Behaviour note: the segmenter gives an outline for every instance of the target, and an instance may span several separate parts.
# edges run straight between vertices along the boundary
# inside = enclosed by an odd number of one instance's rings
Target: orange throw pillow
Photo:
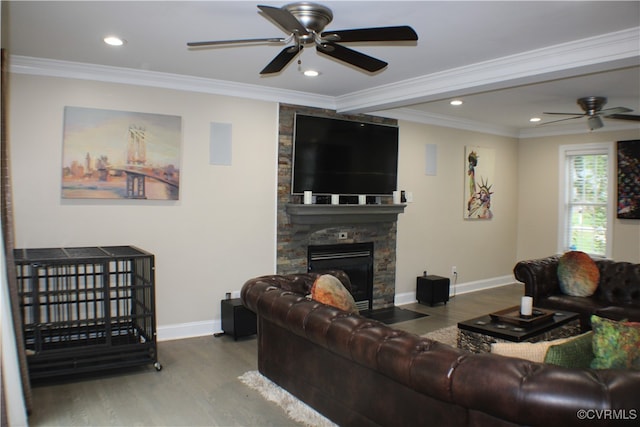
[[[335,276],[326,274],[320,276],[315,280],[311,290],[311,298],[316,301],[332,306],[351,313],[358,313],[354,298],[351,294]]]

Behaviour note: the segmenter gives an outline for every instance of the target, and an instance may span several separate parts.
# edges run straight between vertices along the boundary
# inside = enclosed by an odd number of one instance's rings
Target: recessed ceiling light
[[[319,74],[319,72],[315,70],[306,70],[302,73],[306,76],[309,77],[317,77]]]
[[[463,104],[463,101],[458,99],[450,101],[450,105],[455,106],[459,106]]]
[[[123,39],[113,36],[110,36],[106,37],[102,40],[107,44],[113,46],[121,46],[123,45],[125,41]]]
[[[541,118],[537,117],[533,117],[528,120],[531,122],[540,122],[541,120]]]

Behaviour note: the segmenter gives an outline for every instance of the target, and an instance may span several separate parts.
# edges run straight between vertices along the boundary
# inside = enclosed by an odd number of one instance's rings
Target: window
[[[611,247],[613,184],[613,143],[599,143],[598,144],[570,145],[560,147],[560,206],[558,244],[560,254],[569,250],[579,250],[596,257],[611,257]]]

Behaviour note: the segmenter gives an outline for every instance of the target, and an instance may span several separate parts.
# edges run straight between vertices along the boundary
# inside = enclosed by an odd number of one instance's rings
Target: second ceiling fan
[[[261,5],[257,6],[264,15],[274,22],[290,35],[286,38],[266,38],[188,42],[187,47],[200,47],[235,44],[276,43],[294,43],[283,50],[259,73],[263,75],[278,73],[283,70],[303,49],[307,45],[315,45],[317,52],[324,54],[369,72],[376,72],[386,67],[389,63],[343,46],[339,43],[360,42],[378,42],[417,41],[418,37],[415,31],[409,26],[378,27],[329,31],[322,31],[333,20],[333,13],[329,8],[315,3],[307,2],[297,2],[286,5],[281,8]]]

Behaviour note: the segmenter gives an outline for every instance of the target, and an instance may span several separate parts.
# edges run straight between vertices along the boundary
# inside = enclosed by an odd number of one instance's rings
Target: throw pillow
[[[316,301],[338,308],[351,313],[359,313],[354,299],[350,292],[346,289],[339,279],[331,275],[325,274],[317,277],[311,289],[311,298]]]
[[[564,343],[551,345],[548,349],[544,361],[546,363],[569,368],[589,368],[593,359],[592,342],[594,332],[590,331],[571,338]]]
[[[571,338],[561,338],[556,340],[531,343],[527,342],[517,343],[491,343],[491,353],[512,357],[515,357],[531,361],[540,363],[544,362],[545,356],[549,347],[553,345],[561,344],[570,339]]]
[[[594,334],[593,339],[593,352],[595,357],[591,363],[591,367],[597,369],[631,369],[640,370],[640,323],[623,321],[619,322],[594,315],[590,318]]]
[[[593,295],[597,288],[600,276],[598,267],[588,254],[578,251],[570,251],[561,256],[558,263],[557,272],[560,288],[563,293],[567,295],[584,297]]]

